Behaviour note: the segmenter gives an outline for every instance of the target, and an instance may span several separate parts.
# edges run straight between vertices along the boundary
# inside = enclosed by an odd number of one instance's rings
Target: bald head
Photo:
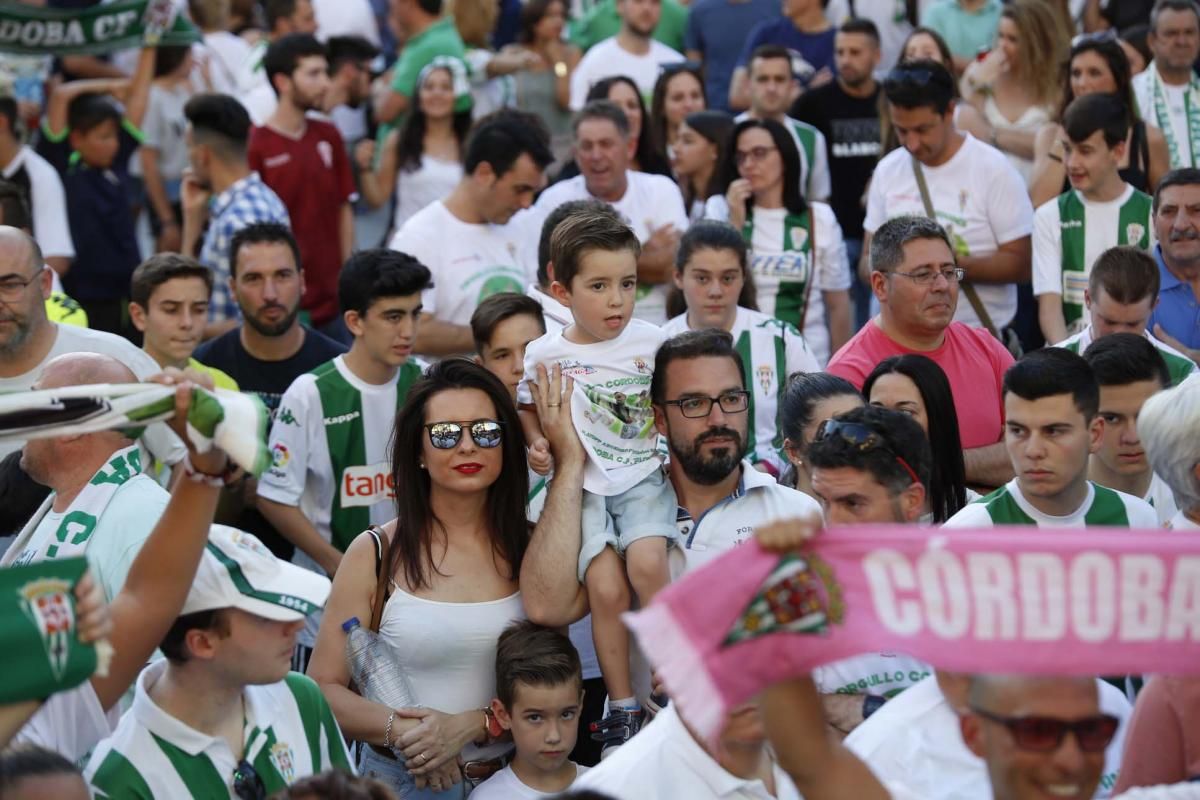
[[[131,370],[113,357],[105,354],[85,352],[63,354],[46,363],[35,385],[36,389],[46,389],[95,384],[136,382],[137,378]]]
[[[18,228],[6,225],[0,225],[0,274],[15,272],[21,272],[28,276],[33,276],[43,268],[44,260],[40,247],[31,235]]]
[[[1095,677],[1057,677],[1002,675],[975,675],[970,678],[968,690],[968,702],[971,707],[989,710],[1003,709],[1003,713],[1018,716],[1029,713],[1028,707],[1036,705],[1036,698],[1068,695],[1084,699],[1090,698],[1090,703],[1098,708],[1098,694]]]

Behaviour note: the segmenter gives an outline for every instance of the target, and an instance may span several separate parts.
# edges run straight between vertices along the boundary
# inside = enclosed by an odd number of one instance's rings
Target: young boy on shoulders
[[[509,765],[472,791],[472,800],[531,800],[554,796],[566,790],[588,769],[567,759],[577,741],[577,720],[583,701],[580,657],[566,635],[522,620],[510,625],[499,638],[496,662],[496,698],[490,703],[495,720],[503,730],[511,732],[515,746],[515,754]]]

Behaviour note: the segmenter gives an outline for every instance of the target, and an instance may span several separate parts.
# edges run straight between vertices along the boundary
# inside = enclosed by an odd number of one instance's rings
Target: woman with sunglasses
[[[850,277],[841,229],[830,207],[824,203],[807,203],[800,190],[800,156],[792,136],[782,124],[773,120],[746,119],[737,125],[732,135],[725,168],[730,181],[725,197],[713,196],[706,204],[705,217],[728,222],[741,231],[751,253],[751,269],[758,292],[760,310],[799,329],[821,365],[851,336],[849,293]]]
[[[1132,90],[1130,65],[1124,50],[1115,37],[1090,36],[1079,40],[1073,47],[1062,71],[1061,84],[1064,88],[1058,116],[1060,120],[1067,107],[1078,97],[1096,93],[1112,94],[1122,101],[1131,118],[1131,124],[1119,173],[1122,179],[1139,191],[1152,194],[1158,182],[1169,169],[1169,155],[1163,132],[1156,127],[1147,125],[1141,117]],[[1035,159],[1029,190],[1035,208],[1072,189],[1066,175],[1064,143],[1066,136],[1061,124],[1054,122],[1039,130],[1035,143]]]
[[[401,798],[446,799],[466,797],[461,779],[481,780],[503,767],[509,745],[496,741],[500,733],[493,718],[483,711],[494,695],[494,662],[497,638],[508,622],[525,617],[516,576],[528,539],[525,502],[529,485],[521,426],[507,388],[486,369],[464,359],[447,359],[433,365],[413,387],[397,416],[393,438],[393,481],[396,488],[397,518],[381,528],[361,535],[350,546],[338,569],[308,672],[321,687],[345,735],[370,745],[363,749],[359,773],[385,781]],[[342,623],[353,616],[366,623],[382,598],[378,635],[390,645],[422,708],[394,710],[361,698],[350,685]],[[376,533],[382,533],[385,581],[380,582]]]
[[[790,466],[780,478],[780,482],[812,496],[811,475],[805,460],[808,447],[815,438],[817,430],[824,421],[864,405],[863,397],[853,385],[844,379],[824,372],[801,372],[790,375],[781,402],[781,421],[780,432],[784,435],[783,446]]]
[[[703,110],[708,106],[703,77],[699,65],[693,62],[680,63],[664,65],[655,85],[651,99],[650,126],[655,148],[659,155],[670,161],[679,129],[687,115]]]
[[[969,502],[980,496],[966,487],[965,470],[957,417],[949,383],[942,369],[930,359],[917,353],[889,357],[878,364],[864,382],[863,395],[869,403],[905,413],[915,420],[929,439],[933,454],[931,476],[927,489],[928,521],[941,524]]]
[[[781,431],[780,401],[789,375],[798,372],[817,372],[819,367],[803,338],[795,328],[757,311],[753,279],[748,270],[746,245],[737,229],[726,223],[704,220],[691,226],[682,238],[676,259],[675,288],[668,300],[668,315],[672,318],[662,327],[667,338],[692,330],[715,328],[731,333],[736,348],[742,353],[745,385],[750,391],[750,409],[754,423],[749,433],[746,450],[751,461],[775,476],[787,465]]]

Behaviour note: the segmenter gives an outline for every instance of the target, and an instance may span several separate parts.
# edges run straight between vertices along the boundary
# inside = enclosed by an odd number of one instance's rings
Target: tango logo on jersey
[[[269,754],[269,760],[287,784],[291,784],[295,779],[295,770],[294,755],[291,747],[287,743],[279,742],[271,746]]]
[[[283,468],[290,462],[290,452],[286,446],[278,442],[271,447],[272,459],[272,466],[276,468]]]
[[[756,369],[756,375],[763,392],[768,393],[773,382],[774,378],[774,371],[772,367],[763,364]]]
[[[38,629],[51,670],[56,679],[61,679],[69,661],[71,636],[74,625],[74,612],[68,596],[71,588],[68,581],[56,578],[46,578],[29,582],[18,591],[24,599],[22,605],[25,613]]]
[[[380,502],[393,500],[395,496],[393,476],[388,462],[380,462],[373,465],[347,467],[343,472],[340,487],[340,504],[342,508],[370,506]]]

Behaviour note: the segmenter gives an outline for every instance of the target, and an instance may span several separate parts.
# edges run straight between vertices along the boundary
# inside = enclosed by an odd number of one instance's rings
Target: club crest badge
[[[774,369],[770,366],[766,365],[762,365],[756,368],[756,376],[764,394],[768,394],[775,377]]]
[[[811,553],[785,555],[764,580],[759,590],[724,640],[725,646],[775,633],[824,634],[832,624],[840,624],[844,618],[845,610],[842,592],[831,567],[818,556]]]
[[[38,630],[51,671],[56,680],[61,680],[69,661],[71,640],[75,623],[74,608],[70,599],[71,584],[66,580],[53,578],[43,578],[26,584],[18,591],[23,598],[22,609]]]
[[[293,750],[287,743],[279,742],[271,746],[269,753],[269,760],[287,784],[291,784],[295,779],[295,763]]]
[[[793,245],[796,250],[802,250],[807,243],[809,234],[807,228],[802,226],[796,226],[791,228],[791,237]]]
[[[1134,222],[1126,224],[1126,244],[1135,246],[1140,244],[1146,233],[1145,226],[1139,223]]]

